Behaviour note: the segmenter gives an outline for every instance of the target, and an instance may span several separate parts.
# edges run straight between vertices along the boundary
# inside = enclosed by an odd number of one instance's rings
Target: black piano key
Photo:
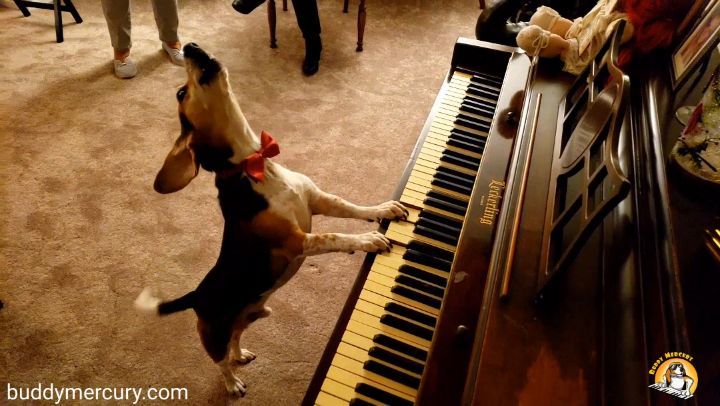
[[[466,98],[460,103],[471,107],[480,108],[480,109],[489,110],[493,112],[491,116],[493,115],[497,107],[495,102],[478,99],[470,98]]]
[[[458,199],[430,190],[426,194],[426,199],[433,199],[446,204],[446,206],[454,210],[458,214],[464,215],[466,210],[468,206],[468,202]]]
[[[441,223],[434,222],[431,220],[421,218],[415,223],[415,227],[419,227],[430,230],[435,233],[444,238],[446,236],[457,242],[457,240],[460,236],[460,231],[455,231],[455,229],[451,227],[446,226]],[[449,244],[456,244],[451,241],[443,241]]]
[[[475,181],[475,177],[471,175],[466,174],[462,172],[457,171],[453,169],[442,167],[438,167],[436,171],[436,177],[438,173],[439,174],[445,174],[453,177],[454,178],[462,179],[466,183],[470,185],[474,185]]]
[[[354,398],[350,400],[349,405],[352,406],[375,406],[373,404],[358,398]]]
[[[453,235],[459,236],[462,226],[462,222],[456,220],[443,217],[439,215],[434,214],[430,212],[421,212],[418,221],[425,225],[438,227],[439,230],[443,230]]]
[[[424,255],[429,257],[434,258],[447,264],[452,264],[454,257],[453,253],[444,249],[436,247],[417,241],[411,241],[407,246],[407,250],[413,250],[419,252]],[[432,266],[439,269],[446,270],[442,267],[438,267]],[[450,268],[448,266],[447,271],[449,272]],[[404,255],[403,258],[407,258]]]
[[[445,261],[436,257],[411,249],[407,249],[405,255],[404,253],[403,258],[409,261],[428,266],[442,271],[450,272],[452,261]]]
[[[369,360],[364,362],[363,368],[368,371],[372,372],[409,387],[417,389],[420,383],[420,379],[373,360]]]
[[[480,147],[484,147],[486,143],[486,137],[476,135],[468,132],[459,128],[453,128],[450,132],[448,139],[456,140],[461,141],[468,144]]]
[[[391,288],[391,292],[404,297],[437,309],[440,309],[441,305],[441,300],[413,290],[405,287],[396,285]],[[428,332],[429,336],[425,339],[430,340],[432,337],[432,333]],[[420,335],[416,334],[419,337],[424,337]],[[389,315],[385,315],[384,317]]]
[[[456,246],[458,239],[452,235],[438,231],[416,223],[416,224],[413,230],[415,234],[424,236],[433,239],[433,240]]]
[[[479,166],[480,162],[480,158],[471,157],[455,151],[449,150],[445,150],[442,154],[441,161],[445,156],[455,161],[460,166],[464,166],[470,169],[476,170]]]
[[[430,315],[425,314],[398,303],[391,302],[385,305],[385,310],[394,314],[408,318],[422,324],[429,326],[430,328],[434,328],[438,319]],[[409,278],[405,277],[407,279],[411,279]]]
[[[474,83],[482,83],[500,89],[503,83],[503,78],[489,75],[485,74],[476,74],[471,77],[470,81]]]
[[[471,114],[461,111],[460,110],[457,114],[456,118],[464,119],[465,120],[471,123],[479,125],[483,125],[484,127],[488,127],[489,125],[488,120],[484,117],[479,116]]]
[[[367,397],[378,401],[385,405],[402,406],[413,406],[413,402],[407,400],[365,383],[358,383],[355,388],[356,392]]]
[[[393,338],[384,334],[376,334],[373,338],[373,342],[401,353],[424,362],[427,360],[428,353],[426,351]]]
[[[471,87],[481,89],[489,93],[495,94],[499,94],[499,89],[491,82],[487,80],[483,77],[476,77],[470,78],[469,85]],[[497,99],[497,97],[494,98]]]
[[[435,274],[413,267],[409,265],[401,265],[398,272],[412,276],[416,278],[421,279],[433,284],[444,287],[447,283],[447,279]]]
[[[440,198],[434,197],[427,197],[423,202],[425,205],[437,208],[445,211],[463,216],[465,215],[467,206],[461,206],[449,203]]]
[[[489,98],[487,99],[495,100],[498,98],[498,94],[494,92],[489,91],[486,89],[476,86],[470,85],[466,90],[467,93],[473,95],[480,97]]]
[[[477,118],[470,116],[466,114],[461,113],[456,116],[455,123],[478,131],[488,133],[490,126],[490,124]]]
[[[454,121],[454,126],[461,126],[467,128],[469,128],[482,133],[487,133],[489,130],[489,126],[480,123],[474,122],[462,117],[457,117]]]
[[[433,179],[433,183],[435,180],[443,182],[437,184],[437,186],[445,187],[451,190],[454,190],[465,195],[470,196],[474,184],[466,179],[462,178],[439,171],[435,173]],[[453,188],[442,186],[447,183],[453,185]]]
[[[478,92],[476,93],[472,93],[484,97],[486,97],[496,101],[499,97],[499,91],[494,89],[490,86],[486,84],[473,82],[471,82],[468,88],[471,92]]]
[[[431,295],[440,299],[444,296],[444,289],[434,285],[403,275],[399,275],[395,277],[395,281],[399,284],[419,290],[427,294]],[[435,327],[432,324],[431,327]]]
[[[458,157],[457,154],[452,154],[450,150],[445,150],[441,156],[440,161],[466,168],[468,169],[475,170],[479,167],[479,161],[477,164],[470,160]]]
[[[472,189],[471,187],[461,186],[455,183],[440,178],[436,178],[431,181],[432,185],[452,191],[456,192],[469,197],[471,195]]]
[[[480,154],[482,154],[484,150],[484,145],[478,145],[469,143],[463,140],[459,140],[452,136],[448,138],[447,145],[462,149]]]
[[[389,314],[385,314],[380,317],[380,322],[386,325],[397,329],[420,338],[430,341],[433,335],[433,331],[424,327],[418,325]]]
[[[493,83],[498,85],[496,87],[500,88],[503,82],[503,77],[501,76],[486,72],[486,71],[482,72],[474,71],[470,69],[464,67],[458,66],[454,70],[459,71],[471,76],[471,80],[480,80],[485,81],[489,83]]]
[[[480,80],[471,80],[469,86],[483,90],[491,96],[486,96],[495,100],[499,99],[499,92],[498,88],[497,90],[494,85],[488,82]]]
[[[454,128],[451,130],[451,134],[456,135],[463,135],[469,138],[464,141],[471,142],[477,142],[483,145],[485,145],[487,138],[486,136],[478,135],[463,129],[459,128]]]
[[[379,347],[372,347],[367,353],[372,357],[378,359],[394,366],[419,374],[423,373],[424,365],[418,362],[391,352]]]
[[[495,110],[495,106],[489,106],[472,103],[465,101],[463,101],[459,107],[460,111],[466,112],[474,114],[485,117],[492,118],[494,115]]]

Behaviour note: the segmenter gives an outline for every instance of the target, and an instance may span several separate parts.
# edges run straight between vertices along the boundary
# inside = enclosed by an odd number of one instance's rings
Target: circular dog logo
[[[660,391],[683,399],[690,399],[698,388],[698,374],[691,362],[693,358],[687,354],[683,353],[666,353],[656,361],[650,371],[653,376],[653,382],[649,387]]]

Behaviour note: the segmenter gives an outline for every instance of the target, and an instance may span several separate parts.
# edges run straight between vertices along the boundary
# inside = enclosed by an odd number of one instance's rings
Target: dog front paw
[[[405,220],[409,214],[408,210],[399,202],[395,201],[389,201],[370,208],[369,213],[367,217],[368,221],[377,221],[379,222],[384,219],[395,220]]]
[[[367,252],[381,253],[382,252],[388,252],[392,249],[392,244],[386,236],[376,231],[357,235],[357,247],[350,251],[361,250]]]
[[[233,396],[237,396],[244,397],[247,392],[247,387],[242,380],[237,377],[233,375],[230,379],[226,379],[226,388],[229,394]]]

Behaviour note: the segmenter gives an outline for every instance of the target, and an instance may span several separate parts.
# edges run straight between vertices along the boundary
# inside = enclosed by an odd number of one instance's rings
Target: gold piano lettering
[[[482,195],[481,206],[484,201],[484,209],[482,217],[481,216],[478,223],[492,226],[499,211],[500,201],[502,199],[505,186],[505,181],[491,180],[488,186],[489,190],[488,189],[487,197]]]

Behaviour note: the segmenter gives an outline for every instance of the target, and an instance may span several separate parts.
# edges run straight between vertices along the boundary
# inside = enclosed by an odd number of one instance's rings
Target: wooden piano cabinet
[[[523,211],[516,258],[512,275],[510,295],[503,300],[498,295],[500,280],[488,281],[496,287],[486,291],[490,308],[477,372],[469,377],[468,388],[474,388],[474,392],[466,394],[466,404],[491,405],[590,405],[602,403],[602,384],[601,363],[603,340],[603,275],[601,267],[602,245],[601,232],[595,232],[571,268],[564,273],[555,295],[549,298],[540,306],[534,304],[537,288],[537,274],[548,189],[558,107],[572,78],[559,76],[552,68],[541,64],[533,89],[535,93],[543,93],[540,115],[544,120],[539,121],[526,195],[527,202]]]

